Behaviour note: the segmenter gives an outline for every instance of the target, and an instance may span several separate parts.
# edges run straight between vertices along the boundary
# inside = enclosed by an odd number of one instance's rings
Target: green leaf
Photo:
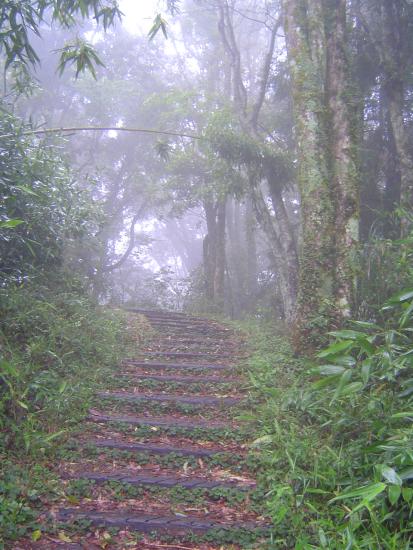
[[[38,530],[33,531],[32,536],[31,535],[32,540],[36,542],[37,541],[41,538],[42,535],[41,530],[37,529]]]
[[[153,22],[153,24],[151,28],[148,33],[149,40],[153,40],[160,30],[161,30],[165,38],[168,38],[167,33],[167,24],[166,20],[162,18],[161,14],[157,14]]]
[[[329,503],[335,502],[341,500],[349,499],[360,498],[367,502],[369,502],[375,498],[380,494],[387,488],[386,484],[382,482],[378,482],[367,485],[354,490],[343,493],[330,500]]]
[[[329,545],[328,540],[323,529],[321,527],[318,532],[320,543],[322,548],[328,548]]]
[[[371,360],[367,359],[362,362],[361,371],[361,376],[364,384],[367,384],[369,380],[370,376]]]
[[[396,485],[392,485],[388,487],[388,495],[391,505],[395,505],[399,499],[401,495],[402,491],[401,487]]]
[[[38,197],[39,195],[31,189],[29,187],[22,185],[17,185],[16,187],[20,190],[26,194]]]
[[[390,416],[390,418],[395,419],[404,418],[408,418],[412,420],[413,420],[413,411],[405,411],[397,413],[396,413]]]
[[[404,481],[405,481],[413,479],[413,467],[409,467],[404,469],[399,472],[399,475],[403,482]]]
[[[346,370],[341,376],[336,390],[331,401],[332,404],[336,399],[338,399],[342,393],[344,388],[349,382],[352,376],[352,371],[350,370]]]
[[[363,321],[352,321],[352,325],[353,324],[360,327],[361,328],[373,330],[381,330],[381,327],[375,323]]]
[[[402,485],[402,480],[395,470],[392,468],[386,465],[382,465],[380,468],[382,476],[385,480],[392,484],[400,486]]]
[[[57,438],[67,432],[65,431],[67,430],[61,430],[57,432],[55,432],[53,433],[43,438],[43,439],[45,442],[49,442]]]
[[[316,367],[310,370],[312,374],[327,375],[334,375],[341,374],[346,370],[345,367],[340,366],[336,365],[321,365],[323,366]]]
[[[337,356],[334,356],[334,364],[347,367],[354,367],[356,364],[356,360],[350,355],[341,355]]]
[[[413,289],[406,289],[394,295],[387,301],[385,305],[387,304],[392,305],[390,304],[395,304],[402,303],[406,301],[411,300],[413,299]]]
[[[341,375],[337,374],[338,375],[333,375],[327,376],[313,383],[312,386],[315,389],[320,389],[333,385],[337,382],[337,384],[339,380]]]
[[[341,352],[347,350],[353,346],[354,345],[352,341],[341,341],[343,342],[338,342],[331,345],[317,354],[317,357],[322,358],[334,355],[336,355]]]
[[[405,501],[406,502],[408,503],[412,501],[413,497],[413,489],[411,488],[402,488],[402,496]]]
[[[358,340],[357,338],[357,343],[360,347],[366,354],[370,356],[374,354],[375,352],[375,347],[366,339],[368,338],[359,338]]]
[[[399,322],[399,326],[400,328],[404,328],[407,324],[411,318],[411,317],[413,310],[413,300],[405,310],[400,317]]]
[[[353,382],[344,386],[342,390],[340,396],[347,396],[353,393],[355,393],[361,390],[364,386],[362,382]]]
[[[365,338],[366,335],[362,332],[351,330],[344,329],[342,330],[329,332],[328,334],[340,339],[345,340],[356,340],[359,338]]]
[[[18,219],[12,219],[4,222],[0,222],[0,229],[4,228],[8,229],[9,228],[13,228],[21,224],[26,223],[22,220]]]

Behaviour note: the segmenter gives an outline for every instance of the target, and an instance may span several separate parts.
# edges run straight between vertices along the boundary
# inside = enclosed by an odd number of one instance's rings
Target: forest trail
[[[266,529],[266,522],[263,518],[252,465],[248,464],[246,440],[251,439],[251,427],[240,418],[243,407],[248,405],[245,383],[237,367],[245,356],[242,339],[231,329],[217,322],[176,313],[141,310],[133,311],[145,315],[154,330],[153,338],[135,357],[122,361],[117,378],[109,383],[107,390],[98,392],[93,406],[79,434],[74,455],[64,458],[59,466],[59,473],[65,484],[70,506],[56,506],[52,514],[64,526],[75,526],[70,539],[75,548],[100,548],[102,536],[107,539],[107,548],[186,548],[203,550],[244,548],[253,534]],[[182,541],[175,546],[169,537]]]

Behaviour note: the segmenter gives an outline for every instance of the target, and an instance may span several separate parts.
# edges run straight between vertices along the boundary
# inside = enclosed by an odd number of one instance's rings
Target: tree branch
[[[269,75],[271,67],[275,45],[275,42],[278,29],[280,25],[280,19],[275,23],[271,32],[270,41],[267,53],[265,57],[262,73],[261,82],[259,91],[257,99],[253,107],[251,117],[251,124],[254,130],[257,131],[258,117],[264,101],[268,83]]]
[[[30,130],[22,132],[21,135],[25,136],[32,135],[40,135],[53,133],[87,131],[119,131],[140,133],[157,134],[191,138],[192,139],[203,139],[203,137],[195,135],[175,132],[149,129],[122,127],[101,127],[88,126],[84,127],[72,127],[50,128],[34,130]],[[2,134],[0,138],[12,137],[16,134]]]
[[[232,70],[234,99],[235,103],[242,113],[245,115],[247,104],[247,92],[243,82],[242,75],[241,58],[234,32],[229,7],[226,0],[223,5],[219,5],[219,16],[218,27],[224,47],[230,57]]]
[[[119,260],[113,264],[109,266],[105,266],[102,268],[102,272],[105,273],[112,271],[117,268],[121,266],[127,259],[133,250],[135,246],[136,235],[135,234],[135,227],[141,216],[143,212],[146,207],[146,203],[143,204],[139,210],[137,214],[135,214],[132,220],[129,233],[129,244],[126,250]]]

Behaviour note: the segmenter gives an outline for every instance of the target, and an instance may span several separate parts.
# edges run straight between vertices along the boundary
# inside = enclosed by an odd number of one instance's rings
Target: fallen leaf
[[[58,534],[59,541],[60,540],[64,542],[72,543],[72,539],[66,535],[63,531],[60,531]]]
[[[33,541],[37,541],[41,538],[42,534],[40,530],[34,530],[32,534],[32,539]]]
[[[80,502],[78,498],[76,496],[72,495],[66,495],[66,500],[70,503],[74,505],[78,505]]]

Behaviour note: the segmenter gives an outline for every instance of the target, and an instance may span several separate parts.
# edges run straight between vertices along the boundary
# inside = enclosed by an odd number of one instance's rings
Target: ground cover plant
[[[93,392],[105,381],[107,375],[112,373],[128,347],[134,347],[145,331],[137,320],[130,321],[127,314],[114,310],[103,310],[91,302],[88,298],[61,286],[59,296],[46,288],[41,289],[37,286],[35,290],[28,288],[3,291],[0,300],[4,316],[1,321],[1,333],[2,359],[0,365],[0,416],[1,430],[0,445],[1,465],[0,488],[2,537],[13,538],[35,527],[36,510],[43,503],[59,493],[56,475],[51,472],[49,465],[59,447],[72,433],[89,408]]]
[[[253,413],[259,427],[259,436],[252,445],[259,453],[260,469],[267,488],[267,506],[272,516],[277,533],[284,534],[279,540],[280,547],[295,544],[295,548],[410,548],[412,537],[411,521],[413,511],[412,402],[411,357],[412,291],[406,290],[389,299],[382,309],[381,322],[354,321],[348,328],[330,333],[333,343],[318,353],[315,359],[295,359],[284,334],[272,327],[266,330],[255,326],[249,330],[256,350],[248,365],[253,395],[266,400]]]

